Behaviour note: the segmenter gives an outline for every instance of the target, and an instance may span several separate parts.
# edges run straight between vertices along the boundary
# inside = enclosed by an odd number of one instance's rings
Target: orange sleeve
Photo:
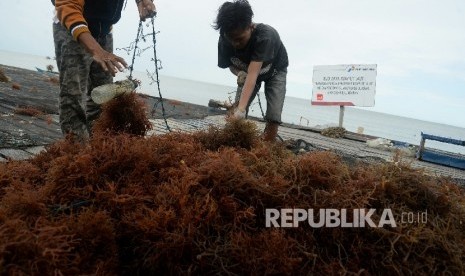
[[[81,33],[90,32],[86,21],[83,16],[83,12],[85,0],[55,0],[55,5],[57,12],[57,16],[62,25],[64,25],[71,34],[76,41]]]

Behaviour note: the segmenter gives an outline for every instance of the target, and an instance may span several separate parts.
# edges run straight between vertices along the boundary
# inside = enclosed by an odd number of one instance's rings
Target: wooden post
[[[309,120],[306,118],[302,116],[301,115],[299,125],[302,125],[302,119],[303,119],[307,122],[307,126],[309,126]]]
[[[422,160],[422,155],[424,148],[425,144],[425,140],[426,140],[423,136],[423,134],[421,140],[417,154],[417,159]]]
[[[340,106],[339,122],[339,127],[342,128],[343,126],[343,120],[345,108],[345,106]]]

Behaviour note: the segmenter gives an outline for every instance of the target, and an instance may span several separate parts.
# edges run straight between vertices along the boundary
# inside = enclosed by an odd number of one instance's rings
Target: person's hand
[[[247,75],[248,74],[244,71],[239,71],[237,74],[237,85],[241,87],[244,85]]]
[[[245,119],[246,115],[246,110],[238,107],[234,110],[234,113],[232,114],[232,118],[237,119]]]
[[[147,18],[151,18],[155,16],[156,14],[156,8],[152,0],[136,0],[137,5],[139,13],[140,19],[141,21],[145,21]]]
[[[94,53],[93,57],[94,61],[98,63],[102,68],[105,72],[109,72],[114,77],[118,70],[121,72],[126,68],[127,68],[127,65],[124,59],[102,49],[101,50]]]
[[[78,40],[81,45],[85,48],[88,53],[92,56],[93,60],[99,64],[105,72],[110,72],[114,77],[118,70],[122,72],[127,65],[123,58],[122,58],[104,50],[92,36],[90,32],[84,32],[78,36]]]

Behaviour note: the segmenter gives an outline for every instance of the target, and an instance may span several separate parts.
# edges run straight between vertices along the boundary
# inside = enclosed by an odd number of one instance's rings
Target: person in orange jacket
[[[123,7],[127,0],[52,0],[55,6],[56,14],[54,19],[53,30],[57,66],[60,74],[59,115],[60,123],[63,134],[73,134],[81,141],[87,141],[91,132],[92,123],[100,113],[100,106],[92,101],[90,93],[94,87],[113,82],[113,78],[118,70],[122,71],[128,66],[123,58],[113,54],[113,45],[112,26],[119,21]],[[139,14],[141,21],[156,15],[156,9],[152,0],[136,0]],[[83,97],[86,97],[85,108],[83,104]]]

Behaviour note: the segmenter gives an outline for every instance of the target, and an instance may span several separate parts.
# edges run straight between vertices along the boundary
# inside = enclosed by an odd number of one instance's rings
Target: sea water
[[[346,130],[354,132],[361,132],[365,134],[408,143],[415,145],[419,145],[421,138],[421,132],[465,141],[465,128],[431,122],[361,109],[354,107],[346,107],[343,119],[343,126]],[[206,106],[210,99],[221,100],[234,99],[236,87],[160,75],[159,82],[160,91],[163,97]],[[305,99],[290,97],[286,97],[282,117],[282,122],[305,126],[322,128],[330,126],[338,126],[340,108],[336,106],[312,106],[310,99]],[[0,64],[34,70],[38,68],[45,69],[47,65],[53,65],[56,69],[56,61],[51,58],[26,54],[14,53],[0,50]],[[147,73],[135,71],[133,75],[142,82],[137,91],[152,96],[159,96],[158,86]],[[451,152],[465,154],[465,147],[427,140],[426,146]],[[261,117],[261,110],[256,98],[250,109],[250,114],[257,117]],[[266,111],[266,102],[263,92],[260,92],[263,111]],[[127,72],[118,74],[115,80],[120,80],[126,78]]]

